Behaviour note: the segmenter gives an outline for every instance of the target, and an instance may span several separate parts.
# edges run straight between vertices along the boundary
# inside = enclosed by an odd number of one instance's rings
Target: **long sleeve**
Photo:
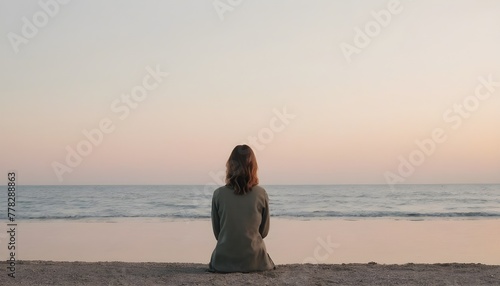
[[[265,238],[268,234],[270,226],[270,218],[269,207],[268,198],[266,194],[265,202],[265,206],[262,210],[262,220],[259,229],[260,235],[261,233],[262,238]]]
[[[220,218],[218,213],[218,209],[216,200],[216,196],[215,191],[212,200],[211,214],[212,226],[213,230],[216,240],[218,240],[218,238],[220,231]]]

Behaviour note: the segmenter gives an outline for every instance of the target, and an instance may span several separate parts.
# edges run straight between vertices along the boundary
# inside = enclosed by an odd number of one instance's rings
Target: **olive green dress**
[[[238,195],[234,194],[234,190],[229,187],[223,186],[214,191],[212,202],[212,209],[211,214],[213,230],[217,243],[209,264],[209,270],[216,272],[247,272],[268,270],[276,268],[274,264],[267,252],[263,239],[267,236],[270,226],[269,201],[267,193],[262,187],[258,186],[253,187],[251,191],[243,195]]]

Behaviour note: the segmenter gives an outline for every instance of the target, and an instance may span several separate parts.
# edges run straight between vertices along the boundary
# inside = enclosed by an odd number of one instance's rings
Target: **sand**
[[[271,232],[265,240],[269,254],[278,266],[277,270],[267,272],[247,274],[215,274],[206,272],[208,260],[216,242],[213,236],[209,220],[183,221],[133,219],[102,221],[18,221],[16,236],[16,278],[7,277],[6,262],[0,263],[0,285],[500,285],[500,220],[434,220],[418,221],[379,219],[354,221],[342,219],[304,221],[280,219],[271,219]],[[0,226],[2,244],[0,255],[2,262],[7,256],[6,225]]]
[[[215,274],[207,272],[205,264],[139,263],[109,262],[95,263],[73,262],[58,262],[28,261],[18,264],[17,278],[9,278],[2,270],[0,278],[0,285],[175,285],[500,285],[500,266],[490,266],[478,264],[415,264],[399,265],[353,264],[338,265],[326,264],[302,264],[278,265],[276,270],[256,273],[249,273]],[[0,267],[5,270],[5,262],[1,262]]]

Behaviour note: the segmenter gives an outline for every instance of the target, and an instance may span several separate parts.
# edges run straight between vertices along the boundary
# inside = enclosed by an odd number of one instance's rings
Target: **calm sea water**
[[[337,218],[365,219],[370,218],[422,219],[444,218],[455,219],[500,218],[500,185],[398,185],[392,190],[386,185],[283,185],[262,186],[267,190],[270,200],[271,216],[298,219]],[[18,186],[16,197],[16,219],[35,220],[83,220],[127,218],[201,219],[210,217],[211,196],[215,187],[176,185],[150,186]],[[6,187],[0,187],[1,192],[0,205],[0,216],[6,219],[7,199]]]

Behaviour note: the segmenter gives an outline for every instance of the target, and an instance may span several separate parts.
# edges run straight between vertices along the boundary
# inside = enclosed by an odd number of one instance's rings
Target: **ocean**
[[[420,220],[439,219],[469,219],[500,218],[500,184],[475,184],[473,185],[397,185],[393,189],[385,185],[263,185],[270,197],[270,212],[272,217],[306,220],[335,218],[358,219],[383,218]],[[162,219],[173,220],[184,219],[193,220],[210,218],[211,197],[215,186],[192,185],[129,185],[123,186],[101,185],[55,186],[21,186],[17,186],[15,213],[17,220],[108,220],[128,218],[147,219]],[[7,190],[5,186],[0,188],[0,217],[7,218]]]

